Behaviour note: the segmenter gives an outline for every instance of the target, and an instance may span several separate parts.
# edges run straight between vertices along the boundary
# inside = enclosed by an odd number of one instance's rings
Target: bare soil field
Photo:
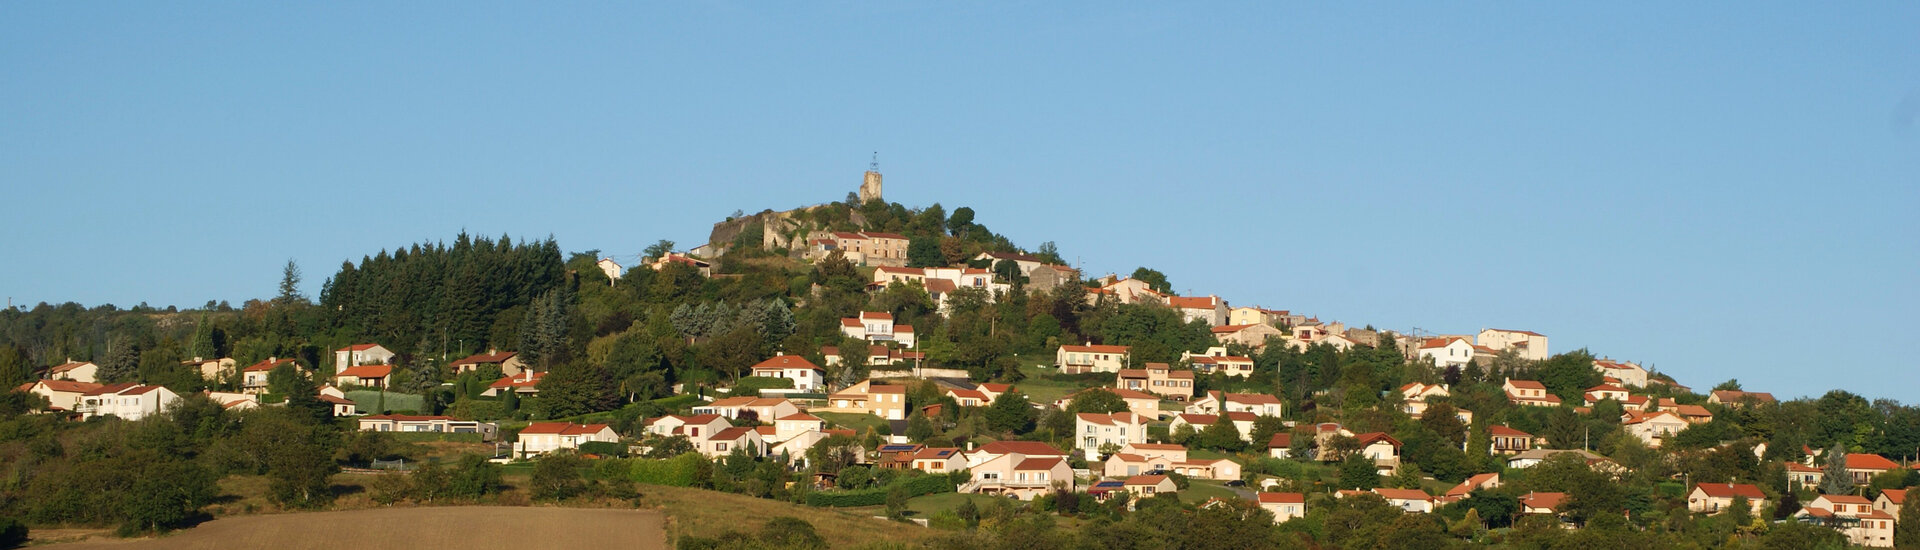
[[[167,536],[143,539],[96,538],[85,542],[35,546],[61,550],[170,550],[255,548],[333,550],[352,548],[359,550],[417,550],[423,548],[459,548],[463,550],[546,548],[626,548],[658,550],[668,549],[662,514],[657,511],[577,508],[463,506],[371,509],[344,511],[237,516],[218,519]]]

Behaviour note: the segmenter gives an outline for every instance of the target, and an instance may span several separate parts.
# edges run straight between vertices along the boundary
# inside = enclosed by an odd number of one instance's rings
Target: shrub
[[[627,448],[626,445],[616,442],[604,442],[596,441],[584,443],[580,445],[579,452],[583,454],[591,454],[606,457],[625,457]]]
[[[29,530],[27,526],[12,518],[0,518],[0,548],[14,548],[25,544],[28,540]]]
[[[761,389],[790,389],[794,388],[793,379],[776,377],[751,376],[741,378],[733,387],[730,395],[751,396],[758,395]]]

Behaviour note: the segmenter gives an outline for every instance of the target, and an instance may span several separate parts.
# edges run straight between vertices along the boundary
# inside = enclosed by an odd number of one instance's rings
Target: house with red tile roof
[[[1498,472],[1473,475],[1461,483],[1450,489],[1443,496],[1451,500],[1456,500],[1467,497],[1476,490],[1500,488],[1502,478]]]
[[[1747,498],[1749,510],[1760,510],[1767,503],[1767,498],[1757,486],[1749,484],[1709,483],[1700,483],[1688,495],[1688,509],[1695,513],[1716,514],[1728,509],[1736,498]]]
[[[1558,492],[1530,492],[1520,498],[1521,514],[1526,515],[1548,515],[1559,516],[1559,509],[1566,499],[1566,493]]]
[[[1039,454],[1030,455],[1012,449],[1026,446],[1009,446],[1001,448],[1006,451],[980,462],[970,462],[971,480],[959,488],[959,492],[1007,496],[1023,500],[1030,500],[1039,495],[1051,493],[1057,484],[1071,490],[1075,488],[1076,483],[1072,469],[1065,455]],[[1041,452],[1056,452],[1041,442]]]
[[[1790,484],[1805,488],[1819,487],[1824,478],[1824,470],[1818,467],[1797,462],[1787,461],[1784,465]]]
[[[714,414],[703,415],[670,415],[646,420],[643,424],[643,431],[652,436],[666,437],[681,436],[687,437],[697,448],[710,437],[720,431],[733,426],[726,419]]]
[[[1076,413],[1074,424],[1074,439],[1076,446],[1083,451],[1085,459],[1090,462],[1101,460],[1101,447],[1111,445],[1117,448],[1129,444],[1146,442],[1146,425],[1149,419],[1129,412],[1108,413]]]
[[[1116,388],[1150,393],[1154,395],[1178,401],[1186,401],[1192,397],[1195,386],[1195,371],[1175,369],[1166,363],[1147,363],[1143,369],[1120,369],[1116,374]]]
[[[1265,394],[1255,394],[1209,391],[1206,395],[1190,403],[1184,410],[1189,414],[1217,414],[1221,412],[1243,412],[1261,416],[1283,416],[1284,406],[1277,397]]]
[[[1428,399],[1436,397],[1450,397],[1450,388],[1444,384],[1427,384],[1419,382],[1411,382],[1400,387],[1399,392],[1402,398],[1402,410],[1415,419],[1420,419],[1428,405]]]
[[[496,424],[467,420],[461,420],[448,416],[384,414],[378,415],[363,416],[356,419],[359,431],[399,432],[454,433],[481,433],[484,441],[492,441],[496,437],[498,428]]]
[[[1538,381],[1520,380],[1508,378],[1503,384],[1503,389],[1511,403],[1527,406],[1559,406],[1562,402],[1560,397],[1547,392],[1546,386]]]
[[[1846,458],[1846,470],[1853,476],[1855,485],[1866,485],[1870,483],[1872,478],[1888,471],[1901,468],[1898,464],[1880,455],[1860,453],[1847,453]]]
[[[1488,427],[1491,441],[1490,448],[1490,454],[1507,455],[1519,454],[1533,448],[1534,436],[1525,432],[1511,428],[1505,425],[1493,425]]]
[[[828,400],[833,412],[853,412],[871,414],[890,420],[905,420],[906,416],[905,386],[876,383],[872,380],[866,380],[829,395]]]
[[[1183,322],[1202,321],[1211,327],[1225,325],[1230,309],[1225,300],[1213,295],[1201,297],[1168,296],[1165,300],[1168,306],[1174,309],[1182,315]]]
[[[592,424],[584,425],[567,422],[535,422],[518,432],[518,439],[514,446],[514,457],[527,458],[563,449],[578,449],[582,444],[590,442],[618,442],[619,438],[610,426],[605,424]]]
[[[1893,530],[1897,517],[1875,508],[1874,504],[1863,497],[1851,495],[1822,495],[1802,507],[1794,516],[1802,520],[1831,527],[1846,535],[1850,544],[1869,547],[1893,547]]]
[[[268,392],[270,374],[273,369],[282,365],[292,365],[296,372],[307,374],[307,370],[294,359],[288,358],[269,357],[269,358],[248,366],[240,370],[242,393],[257,394]]]
[[[476,354],[454,361],[451,365],[457,373],[473,372],[483,367],[492,366],[499,368],[504,376],[513,376],[526,369],[526,365],[516,352],[510,351],[501,352],[495,349],[490,349],[484,353]]]
[[[89,419],[94,417],[111,416],[126,420],[133,421],[160,414],[171,408],[179,398],[177,394],[163,386],[131,383],[121,383],[101,386],[82,395],[81,402],[74,411]]]
[[[1605,377],[1617,379],[1619,384],[1631,387],[1645,387],[1650,383],[1648,370],[1635,363],[1608,359],[1594,359],[1593,368]]]
[[[45,373],[45,377],[49,379],[89,383],[99,383],[97,375],[99,366],[91,362],[76,362],[69,359],[64,363],[49,367]]]
[[[481,394],[488,396],[497,396],[507,391],[512,391],[522,396],[537,395],[539,391],[538,385],[546,373],[529,370],[522,370],[518,375],[504,377],[493,382]]]
[[[1254,369],[1254,362],[1250,357],[1226,355],[1224,348],[1216,347],[1210,350],[1218,350],[1217,354],[1211,353],[1198,355],[1183,351],[1183,359],[1189,363],[1194,371],[1202,374],[1223,373],[1228,376],[1239,377],[1251,377]]]
[[[1067,452],[1056,449],[1044,442],[1005,440],[990,442],[972,450],[962,453],[967,456],[970,468],[978,466],[999,457],[1012,454],[1017,454],[1026,457],[1057,457],[1066,458],[1070,456]]]
[[[1731,406],[1742,407],[1758,404],[1770,404],[1778,402],[1771,393],[1761,392],[1749,392],[1729,390],[1715,390],[1710,392],[1707,402],[1711,404],[1719,404]]]
[[[1381,496],[1390,504],[1408,513],[1429,513],[1433,511],[1433,497],[1423,491],[1415,489],[1375,488],[1372,492]]]
[[[336,375],[351,367],[365,365],[381,365],[390,364],[395,356],[392,351],[378,344],[368,343],[347,346],[334,351]]]
[[[1901,510],[1904,505],[1904,501],[1909,489],[1883,489],[1874,501],[1874,508],[1893,517],[1898,518]]]
[[[1665,440],[1689,426],[1688,422],[1672,411],[1661,410],[1650,413],[1628,411],[1623,415],[1622,426],[1629,433],[1638,437],[1650,448],[1659,448]]]
[[[1260,507],[1272,513],[1275,524],[1297,518],[1304,517],[1306,510],[1305,494],[1301,493],[1262,492],[1256,494],[1256,500]]]
[[[1062,345],[1057,349],[1055,365],[1063,374],[1079,374],[1094,372],[1116,373],[1130,364],[1130,350],[1129,346],[1083,344],[1085,345]]]
[[[700,446],[698,450],[711,459],[724,459],[737,450],[743,450],[751,457],[766,456],[768,446],[759,430],[752,427],[727,427],[708,437],[704,445]]]
[[[78,410],[85,395],[103,387],[101,384],[49,378],[39,380],[20,386],[18,390],[45,397],[53,411],[73,412]]]
[[[794,389],[803,392],[814,392],[826,390],[827,384],[824,369],[799,356],[787,355],[782,352],[773,357],[752,366],[750,370],[751,376],[789,379],[793,381]]]
[[[920,450],[909,458],[911,468],[930,473],[947,473],[966,469],[968,463],[960,448],[942,447],[929,447]]]
[[[1444,337],[1424,339],[1417,350],[1417,359],[1430,362],[1437,368],[1462,367],[1473,361],[1475,354],[1475,346],[1464,337]]]
[[[1585,402],[1589,407],[1605,399],[1612,399],[1616,401],[1622,401],[1631,395],[1625,387],[1610,383],[1603,384],[1586,389],[1584,393]]]
[[[697,415],[712,414],[731,419],[750,419],[763,422],[772,422],[778,419],[802,412],[798,406],[787,399],[779,398],[766,398],[750,396],[740,396],[719,399],[706,404],[692,407],[691,412]]]
[[[909,325],[897,325],[891,313],[885,312],[861,312],[858,316],[841,319],[841,331],[848,337],[878,344],[895,343],[902,347],[913,348],[916,344],[914,329]]]

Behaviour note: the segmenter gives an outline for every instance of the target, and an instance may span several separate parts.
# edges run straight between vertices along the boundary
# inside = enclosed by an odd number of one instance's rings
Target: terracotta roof
[[[1651,421],[1661,416],[1667,416],[1678,422],[1683,422],[1685,421],[1676,414],[1666,410],[1661,410],[1650,413],[1632,412],[1627,413],[1628,417],[1621,423],[1626,424],[1638,424]]]
[[[773,436],[777,434],[777,427],[769,425],[754,426],[753,429],[763,437]]]
[[[1756,486],[1748,484],[1712,483],[1701,483],[1696,485],[1696,488],[1708,496],[1714,498],[1724,498],[1745,497],[1751,500],[1762,500],[1766,497]]]
[[[545,374],[536,372],[524,371],[521,376],[505,377],[497,380],[490,384],[489,387],[495,389],[515,388],[524,387],[536,387]]]
[[[1355,435],[1355,437],[1363,447],[1378,442],[1385,442],[1396,448],[1401,447],[1402,443],[1398,440],[1383,432],[1373,432]]]
[[[1098,413],[1076,413],[1076,419],[1085,421],[1091,423],[1105,425],[1115,425],[1119,423],[1141,423],[1144,419],[1131,413],[1124,412],[1110,414]]]
[[[1126,446],[1136,449],[1143,450],[1180,451],[1185,451],[1188,449],[1182,445],[1174,444],[1135,443],[1131,443]]]
[[[92,396],[116,394],[139,385],[136,383],[120,383],[116,384],[102,385],[84,394],[86,396]]]
[[[1291,448],[1291,433],[1282,432],[1273,434],[1268,444],[1268,449],[1283,448]]]
[[[1372,491],[1386,499],[1399,500],[1415,500],[1428,501],[1432,500],[1432,496],[1420,490],[1411,489],[1377,488]]]
[[[1148,371],[1145,369],[1120,369],[1117,374],[1117,378],[1148,378]]]
[[[1900,468],[1898,464],[1879,455],[1859,453],[1847,453],[1846,458],[1846,464],[1849,469],[1876,470],[1888,470]]]
[[[1163,475],[1135,475],[1125,480],[1125,485],[1132,486],[1138,486],[1157,485],[1167,480],[1167,476]]]
[[[355,344],[335,350],[336,352],[345,351],[362,351],[370,349],[374,347],[378,347],[378,344]]]
[[[88,393],[101,388],[103,384],[81,382],[68,380],[44,379],[28,385],[25,388],[30,388],[36,384],[45,385],[51,391],[65,393]]]
[[[907,391],[905,386],[891,385],[879,385],[869,385],[868,394],[881,393],[899,393],[903,394]]]
[[[1745,399],[1751,399],[1761,402],[1776,402],[1775,398],[1770,393],[1762,392],[1749,392],[1725,390],[1711,391],[1712,395],[1718,397],[1720,401],[1729,403],[1736,402]]]
[[[1817,473],[1822,473],[1825,471],[1820,468],[1803,464],[1796,462],[1785,462],[1785,469],[1790,472]]]
[[[1062,456],[1044,456],[1027,458],[1015,465],[1014,470],[1050,470],[1057,465],[1066,461]]]
[[[978,388],[979,388],[985,391],[996,393],[1005,393],[1015,387],[1009,384],[987,383],[978,384]]]
[[[1224,325],[1212,328],[1211,331],[1216,334],[1237,332],[1252,326],[1251,324],[1241,324],[1237,325]]]
[[[120,392],[120,395],[139,395],[162,389],[162,386],[154,385],[139,385]]]
[[[282,364],[294,363],[295,359],[290,358],[278,359],[276,360],[271,358],[251,365],[242,370],[242,372],[253,372],[268,371]]]
[[[1545,386],[1539,381],[1508,379],[1507,384],[1519,389],[1533,389],[1546,390]]]
[[[948,393],[957,399],[964,398],[971,398],[986,401],[988,399],[985,393],[975,390],[953,388],[948,390]]]
[[[1522,437],[1527,437],[1532,438],[1531,434],[1515,429],[1509,427],[1505,425],[1494,425],[1489,427],[1489,431],[1490,435],[1495,436]]]
[[[1425,349],[1440,348],[1445,347],[1456,341],[1465,341],[1465,338],[1454,337],[1449,338],[1432,338],[1424,340],[1420,348]],[[1469,347],[1473,344],[1468,343]]]
[[[519,432],[521,435],[532,434],[579,435],[596,433],[609,427],[605,424],[595,424],[581,425],[568,422],[538,422],[531,424]]]
[[[893,320],[893,316],[887,312],[868,312],[864,311],[859,313],[859,319],[864,320],[885,320],[889,321]]]
[[[1298,493],[1262,492],[1257,494],[1257,502],[1264,504],[1285,504],[1289,503],[1298,504],[1304,504],[1304,493]]]
[[[955,281],[944,279],[930,279],[926,281],[924,286],[925,290],[931,294],[940,294],[954,292],[958,287]]]
[[[821,370],[819,366],[813,364],[803,357],[795,355],[779,355],[761,362],[752,366],[753,370],[811,369],[816,370]]]
[[[1447,492],[1445,496],[1465,496],[1471,493],[1473,490],[1478,489],[1497,479],[1499,475],[1498,473],[1485,473],[1472,476]]]
[[[1872,503],[1862,496],[1848,495],[1840,495],[1826,494],[1819,497],[1836,504],[1858,504],[1869,505]]]
[[[358,405],[354,401],[339,397],[327,394],[321,394],[318,396],[318,400],[333,404]]]
[[[840,320],[843,327],[862,327],[864,326],[858,319],[852,318],[844,318]]]
[[[757,433],[756,429],[749,427],[730,427],[721,430],[709,436],[708,440],[719,441],[730,441],[737,440],[744,437],[750,433]]]
[[[918,460],[925,459],[947,459],[957,457],[961,449],[955,448],[934,448],[930,447],[921,450],[911,458]]]
[[[872,232],[862,232],[863,235],[869,238],[902,239],[901,240],[909,239],[906,236],[892,233]]]
[[[1226,393],[1224,400],[1230,402],[1252,404],[1279,404],[1280,400],[1276,397],[1271,395],[1262,394]]]
[[[386,377],[391,374],[393,367],[390,365],[363,365],[346,368],[338,373],[334,377],[380,378]]]
[[[47,372],[50,374],[64,372],[82,367],[92,365],[97,366],[90,362],[69,362],[56,366],[50,367]]]
[[[1899,505],[1903,505],[1905,497],[1908,491],[1907,489],[1884,489],[1881,494],[1886,497],[1892,504]]]
[[[1558,507],[1566,497],[1566,493],[1554,492],[1532,492],[1523,496],[1520,500],[1523,507],[1532,508],[1543,508],[1553,510],[1557,510]]]
[[[510,351],[502,352],[477,354],[458,360],[452,363],[453,365],[478,364],[490,364],[503,363],[516,355],[516,352]]]

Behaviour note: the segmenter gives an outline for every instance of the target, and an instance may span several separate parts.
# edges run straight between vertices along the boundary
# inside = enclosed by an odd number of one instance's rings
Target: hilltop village
[[[248,513],[218,495],[277,509],[477,503],[644,503],[654,487],[696,488],[917,524],[925,539],[864,541],[913,547],[1366,548],[1639,544],[1655,547],[1887,547],[1920,543],[1904,495],[1920,481],[1920,410],[1831,388],[1817,399],[1780,400],[1766,390],[1821,393],[1807,388],[1750,388],[1645,369],[1628,350],[1555,349],[1549,335],[1487,319],[1488,327],[1456,334],[1403,334],[1325,312],[1309,314],[1213,294],[1175,294],[1172,272],[1144,267],[1127,274],[1083,274],[1049,241],[1028,250],[989,230],[971,208],[911,207],[885,202],[877,169],[844,202],[730,217],[690,250],[660,240],[630,264],[595,250],[562,257],[557,243],[461,236],[452,244],[422,243],[343,264],[314,299],[298,293],[299,269],[289,264],[279,297],[191,310],[50,305],[0,311],[0,371],[10,385],[0,440],[9,473],[0,512],[29,526],[106,525],[132,534],[187,526],[198,516]],[[781,547],[734,532],[681,532],[681,548]],[[231,480],[261,480],[257,496]],[[748,514],[740,528],[774,519]]]

